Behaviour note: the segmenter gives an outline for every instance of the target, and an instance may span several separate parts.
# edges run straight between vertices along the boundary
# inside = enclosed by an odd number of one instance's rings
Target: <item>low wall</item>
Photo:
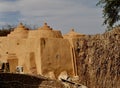
[[[84,37],[86,38],[79,39],[75,39],[74,42],[75,50],[77,61],[77,66],[78,74],[80,78],[80,83],[84,84],[85,85],[89,87],[87,88],[119,88],[120,86],[120,34],[119,34],[120,32],[114,32],[117,30],[112,30],[114,31],[111,31],[101,35],[100,34],[91,36],[91,35]],[[83,43],[80,42],[82,41]]]

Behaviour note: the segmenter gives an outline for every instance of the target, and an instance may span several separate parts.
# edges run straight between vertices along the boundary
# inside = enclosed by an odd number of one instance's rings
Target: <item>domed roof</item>
[[[12,31],[9,35],[8,33],[8,37],[16,37],[19,38],[17,37],[22,38],[26,38],[28,34],[28,28],[27,28],[21,23],[13,30],[15,31]]]
[[[86,36],[83,34],[81,34],[74,31],[74,29],[70,29],[72,30],[68,33],[64,35],[64,38],[74,38]]]
[[[52,30],[52,28],[49,28],[51,27],[46,24],[48,23],[43,23],[45,24],[41,27],[37,29],[40,30]]]
[[[38,30],[30,31],[29,33],[29,37],[33,37],[42,38],[63,38],[61,32],[57,30],[53,30],[50,26],[46,25],[48,24],[46,23],[45,22],[43,26],[38,28]]]

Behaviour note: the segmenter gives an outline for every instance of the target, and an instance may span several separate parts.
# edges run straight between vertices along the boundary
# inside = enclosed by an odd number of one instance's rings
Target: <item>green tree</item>
[[[14,26],[10,25],[6,25],[0,29],[0,36],[7,36],[14,28]]]
[[[0,30],[0,36],[8,36],[6,35],[10,34],[10,32],[14,30],[16,27],[16,25],[11,25],[7,24],[3,26]],[[37,29],[39,27],[37,25],[27,24],[25,24],[25,27],[31,30]]]
[[[103,24],[110,28],[114,26],[114,24],[120,20],[120,0],[101,0],[96,4],[99,5],[103,8],[103,16],[104,20]]]

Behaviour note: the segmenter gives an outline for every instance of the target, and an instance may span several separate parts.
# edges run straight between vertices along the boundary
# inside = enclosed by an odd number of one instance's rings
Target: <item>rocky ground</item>
[[[45,78],[41,76],[34,76],[22,74],[18,74],[4,73],[0,73],[0,88],[64,88],[64,86],[60,81],[52,80]]]

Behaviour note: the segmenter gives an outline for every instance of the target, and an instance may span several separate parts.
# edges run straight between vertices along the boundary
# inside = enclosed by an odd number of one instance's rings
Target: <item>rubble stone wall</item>
[[[84,84],[85,85],[89,87],[87,88],[119,88],[120,86],[120,36],[119,32],[120,33],[118,29],[112,31],[99,35],[101,34],[95,35],[89,35],[84,38],[78,39],[74,39],[74,45],[77,62],[77,66],[78,74],[80,78],[80,83]],[[82,44],[81,42],[82,40]]]

